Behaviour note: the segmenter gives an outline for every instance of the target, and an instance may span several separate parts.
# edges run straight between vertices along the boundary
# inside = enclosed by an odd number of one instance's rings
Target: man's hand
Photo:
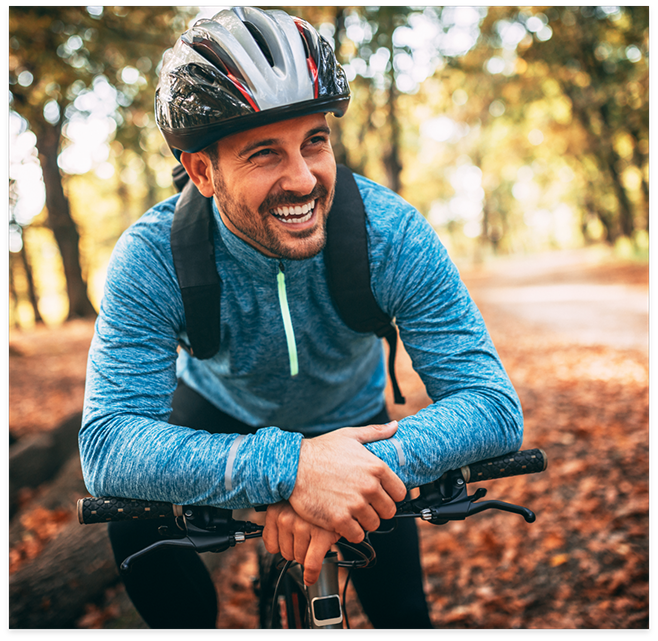
[[[379,525],[381,519],[392,519],[396,509],[395,501],[403,501],[406,494],[406,487],[387,465],[365,448],[362,444],[389,438],[397,432],[397,421],[384,425],[373,425],[357,428],[343,428],[312,439],[302,439],[296,483],[289,502],[295,512],[305,520],[325,530],[337,533],[353,543],[362,542],[365,531],[375,531]]]
[[[325,554],[340,537],[337,533],[328,531],[309,523],[297,515],[288,502],[284,501],[267,507],[266,522],[262,537],[266,548],[272,554],[279,552],[286,560],[294,560],[304,566],[304,581],[306,585],[312,585],[317,581],[322,567]]]

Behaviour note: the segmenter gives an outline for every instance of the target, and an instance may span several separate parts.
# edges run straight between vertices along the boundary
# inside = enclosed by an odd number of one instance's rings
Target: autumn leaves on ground
[[[525,416],[524,450],[538,446],[547,452],[550,467],[541,475],[504,479],[486,484],[488,497],[531,507],[538,519],[530,525],[517,515],[491,511],[442,527],[420,524],[423,565],[433,624],[438,628],[648,628],[648,353],[644,350],[619,350],[609,346],[574,343],[566,334],[553,334],[521,320],[499,307],[484,303],[477,293],[489,283],[484,277],[471,289],[522,402]],[[90,325],[78,322],[60,329],[10,333],[10,430],[19,439],[31,432],[50,429],[81,408],[86,352],[92,332]],[[219,628],[256,628],[259,622],[250,578],[256,574],[255,545],[249,542],[220,556],[213,572],[220,599]],[[35,562],[56,539],[63,523],[74,518],[73,510],[36,511],[29,508],[47,488],[22,492],[21,533],[10,551],[10,572]],[[71,623],[77,627],[144,627],[117,582],[87,606]],[[403,412],[414,412],[429,401],[403,352],[398,363],[400,383],[409,401]],[[648,286],[648,267],[636,265],[614,266],[600,266],[600,278]],[[369,627],[350,588],[348,608],[352,628]]]

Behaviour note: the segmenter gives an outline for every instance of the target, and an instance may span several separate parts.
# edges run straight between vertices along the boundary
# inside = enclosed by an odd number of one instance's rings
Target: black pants
[[[128,594],[136,608],[149,627],[166,629],[215,628],[218,611],[216,591],[207,569],[195,551],[165,547],[135,561],[131,573],[122,577]],[[377,561],[374,567],[352,571],[352,580],[363,608],[375,628],[427,628],[431,626],[423,589],[416,524],[412,519],[400,519],[392,534],[371,534],[371,541],[377,553]],[[218,433],[252,433],[256,430],[223,413],[181,382],[174,396],[170,423]],[[128,522],[109,523],[108,530],[117,566],[129,555],[160,539],[156,530],[163,522]],[[386,423],[389,419],[385,409],[363,425]],[[382,529],[388,529],[388,523],[382,523]]]

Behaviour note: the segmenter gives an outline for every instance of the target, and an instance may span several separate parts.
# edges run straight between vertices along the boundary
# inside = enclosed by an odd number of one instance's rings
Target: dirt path
[[[561,336],[566,340],[582,345],[604,345],[621,349],[648,350],[648,266],[611,260],[609,255],[589,250],[579,250],[500,260],[484,269],[465,269],[463,276],[473,296],[478,304],[504,312],[535,327]]]

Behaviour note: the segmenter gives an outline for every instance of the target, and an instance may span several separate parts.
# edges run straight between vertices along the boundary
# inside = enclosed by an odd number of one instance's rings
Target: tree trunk
[[[107,526],[103,524],[80,525],[75,512],[77,500],[88,495],[83,483],[79,455],[72,455],[52,482],[41,487],[36,499],[22,509],[9,524],[10,549],[32,534],[26,528],[22,517],[36,508],[47,510],[70,510],[70,519],[54,539],[50,541],[39,555],[19,568],[9,579],[9,628],[40,629],[72,628],[83,614],[87,605],[101,600],[106,590],[120,580],[107,534]],[[225,554],[202,554],[201,558],[211,574],[225,562]],[[235,512],[235,518],[251,518]]]
[[[26,230],[24,227],[23,232],[23,243],[19,253],[23,267],[25,272],[29,299],[33,310],[34,320],[35,324],[44,322],[40,314],[38,306],[38,299],[34,282],[31,264],[27,254],[26,243]]]
[[[23,488],[35,488],[48,481],[56,474],[64,463],[77,451],[78,443],[78,435],[81,424],[82,414],[78,413],[73,415],[54,429],[23,437],[9,449],[9,505],[11,518],[18,508],[19,491]]]
[[[396,193],[400,193],[402,185],[400,176],[402,169],[400,158],[400,124],[398,116],[398,92],[395,80],[395,72],[393,64],[395,53],[393,43],[393,33],[395,29],[394,8],[389,8],[383,12],[380,26],[387,47],[390,53],[390,63],[386,75],[388,79],[388,124],[390,135],[388,146],[385,151],[383,161],[387,177],[388,187]]]
[[[343,142],[343,121],[339,118],[334,118],[331,123],[332,137],[332,145],[336,162],[344,165],[354,170],[350,163],[348,151]],[[345,9],[337,7],[334,23],[335,31],[335,50],[339,56],[342,44],[342,38],[344,34]]]
[[[12,326],[16,328],[20,328],[20,324],[18,314],[19,301],[16,289],[13,270],[16,259],[12,253],[9,254],[9,288],[11,311]]]
[[[72,628],[75,622],[84,612],[85,605],[101,597],[107,588],[117,582],[119,578],[107,534],[107,527],[103,525],[85,526],[79,524],[76,513],[76,500],[87,495],[82,478],[79,455],[70,455],[57,476],[51,483],[42,485],[36,500],[26,505],[11,522],[9,530],[10,548],[33,535],[25,528],[23,516],[38,508],[49,510],[70,510],[70,518],[61,530],[33,560],[27,561],[9,577],[9,628],[40,629]]]
[[[621,181],[621,177],[617,169],[617,164],[620,159],[613,147],[611,129],[608,124],[605,107],[600,107],[596,110],[602,120],[602,131],[597,134],[592,125],[592,115],[585,104],[575,93],[574,88],[565,83],[560,83],[564,94],[570,99],[574,114],[588,136],[590,149],[597,160],[603,173],[609,173],[619,208],[618,216],[616,221],[622,234],[631,237],[635,227],[632,206]],[[601,213],[597,212],[608,233],[608,242],[613,243],[618,234],[613,231],[613,222],[605,219]]]
[[[400,126],[397,111],[397,96],[398,94],[393,71],[391,67],[390,78],[389,96],[388,99],[390,136],[389,145],[384,157],[384,165],[386,170],[388,186],[393,192],[400,193],[402,187],[400,178],[402,169],[400,158]]]
[[[37,135],[37,146],[44,178],[48,216],[48,225],[53,232],[62,258],[69,302],[68,319],[90,317],[96,316],[96,312],[88,297],[86,284],[83,278],[80,264],[79,245],[79,233],[70,213],[69,203],[64,193],[61,176],[57,162],[59,148],[61,125],[51,126],[45,123],[39,123],[40,126],[32,127]]]
[[[20,568],[9,580],[9,629],[45,629],[72,628],[76,619],[84,613],[84,606],[102,595],[108,586],[118,581],[119,577],[114,561],[105,525],[81,526],[74,515],[56,539],[52,541],[35,561]]]
[[[603,130],[601,135],[602,141],[602,150],[607,167],[612,179],[613,188],[616,195],[619,207],[620,225],[623,234],[630,238],[635,230],[633,208],[621,178],[621,173],[618,168],[621,162],[621,158],[614,148],[613,139],[614,125],[610,125],[607,104],[602,104],[598,110],[603,123]]]

